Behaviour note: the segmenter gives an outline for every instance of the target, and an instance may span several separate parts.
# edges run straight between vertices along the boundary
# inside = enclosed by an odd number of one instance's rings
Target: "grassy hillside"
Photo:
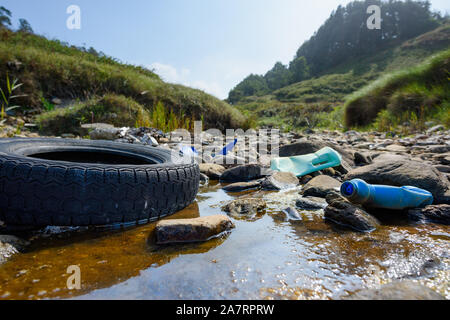
[[[424,122],[428,120],[437,120],[450,127],[450,48],[430,58],[421,64],[388,74],[352,95],[345,104],[345,121],[347,127],[366,126],[374,123],[381,130],[389,130],[407,122],[418,128],[423,127]]]
[[[254,96],[244,98],[236,105],[246,115],[254,115],[259,124],[280,126],[286,129],[306,127],[323,127],[335,129],[344,128],[344,110],[343,106],[346,100],[356,92],[384,75],[415,65],[419,64],[434,54],[450,47],[450,25],[447,24],[425,34],[382,51],[376,51],[372,54],[357,60],[351,58],[332,69],[328,70],[318,77],[293,84],[277,90],[272,94],[258,97]]]
[[[202,91],[179,85],[165,83],[154,73],[144,68],[123,64],[115,59],[69,46],[61,42],[30,34],[2,29],[0,33],[0,87],[7,88],[7,73],[10,80],[16,79],[23,84],[14,94],[27,95],[14,100],[14,104],[21,105],[20,112],[33,109],[44,111],[46,102],[53,98],[72,99],[74,107],[56,111],[40,118],[46,120],[40,125],[48,131],[52,128],[45,128],[53,116],[61,119],[73,116],[73,109],[82,109],[81,105],[89,106],[96,101],[100,101],[103,96],[109,94],[118,96],[119,106],[129,105],[135,110],[141,108],[150,114],[155,107],[159,103],[178,117],[199,120],[203,118],[205,126],[222,129],[246,126],[246,119],[240,112],[226,103]],[[103,113],[117,113],[117,107],[110,103],[101,104]],[[137,113],[130,112],[130,119],[121,119],[127,124],[135,124]],[[80,120],[90,122],[92,117],[80,117]],[[123,98],[128,99],[125,105]],[[178,121],[184,123],[184,118]],[[122,112],[122,116],[128,114]]]

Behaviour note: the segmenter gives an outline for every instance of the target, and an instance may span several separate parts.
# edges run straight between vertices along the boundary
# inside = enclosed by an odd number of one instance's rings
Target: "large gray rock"
[[[408,211],[408,214],[411,219],[422,222],[433,222],[441,224],[450,225],[450,205],[444,204],[439,205],[433,205],[427,206],[423,208],[412,209]]]
[[[209,177],[210,179],[215,180],[219,180],[221,176],[226,169],[221,165],[212,163],[201,163],[199,164],[200,172],[202,173]]]
[[[11,235],[0,235],[0,264],[4,263],[5,262],[14,255],[26,249],[27,246],[29,246],[29,242],[27,241]]]
[[[275,172],[275,173],[268,177],[263,181],[261,185],[263,189],[268,190],[283,190],[297,187],[299,185],[299,181],[297,177],[293,174],[289,172]]]
[[[363,290],[342,299],[355,300],[445,300],[445,298],[436,292],[425,286],[411,281],[399,281],[387,284],[386,284],[377,289],[367,289]]]
[[[242,182],[254,180],[261,178],[264,176],[265,169],[261,166],[256,164],[250,164],[246,165],[243,165],[231,168],[224,171],[220,177],[220,181],[233,182]]]
[[[330,193],[327,197],[327,201],[329,204],[325,209],[325,218],[334,223],[360,232],[370,232],[376,229],[380,224],[378,220],[361,208],[349,202],[338,194],[336,193]]]
[[[214,215],[205,217],[190,219],[176,219],[159,221],[156,226],[155,233],[156,231],[156,240],[157,244],[184,243],[206,241],[211,239],[225,232],[235,228],[234,224],[230,219],[230,218],[224,215]]]
[[[316,177],[311,180],[304,186],[301,193],[305,196],[326,197],[328,193],[339,190],[341,183],[337,180],[331,177],[325,175],[321,175]]]
[[[399,161],[375,161],[373,164],[361,167],[351,171],[344,177],[347,180],[358,178],[372,184],[382,184],[396,186],[415,186],[426,190],[432,193],[435,199],[435,203],[445,203],[449,200],[444,196],[450,186],[449,182],[443,174],[431,166],[423,162],[407,160]]]
[[[239,192],[247,190],[256,189],[260,187],[261,187],[261,181],[259,180],[254,180],[256,181],[245,182],[241,182],[233,183],[222,188],[224,190],[228,192]]]

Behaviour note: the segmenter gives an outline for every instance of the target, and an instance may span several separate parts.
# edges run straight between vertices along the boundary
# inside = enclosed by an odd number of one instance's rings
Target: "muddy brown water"
[[[323,211],[301,211],[302,221],[289,221],[281,210],[294,203],[299,190],[280,192],[254,192],[226,194],[217,183],[201,188],[196,202],[169,219],[190,218],[223,213],[220,208],[222,203],[240,196],[264,197],[268,204],[267,212],[249,220],[235,220],[236,228],[228,235],[203,243],[183,245],[157,246],[154,241],[154,223],[130,228],[88,230],[80,229],[60,230],[52,228],[33,234],[31,246],[26,253],[16,255],[0,267],[0,299],[47,299],[52,298],[101,299],[336,299],[363,288],[375,287],[399,279],[413,280],[426,285],[449,299],[450,261],[450,227],[433,224],[420,225],[409,222],[401,216],[383,220],[383,226],[371,233],[359,233],[343,230],[323,221]],[[69,276],[66,272],[70,265],[79,265],[81,272],[81,290],[69,290],[66,284]]]

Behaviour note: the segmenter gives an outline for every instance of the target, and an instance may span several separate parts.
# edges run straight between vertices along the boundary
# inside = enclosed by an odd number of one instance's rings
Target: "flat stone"
[[[440,205],[430,205],[423,208],[412,209],[408,211],[409,217],[413,220],[423,222],[432,222],[446,225],[450,225],[450,205],[446,204],[442,204]]]
[[[438,125],[434,126],[426,131],[427,134],[430,134],[436,132],[440,130],[444,130],[446,128],[442,125]]]
[[[386,147],[387,152],[388,151],[395,152],[400,152],[402,153],[407,151],[409,149],[405,147],[397,144],[392,144]]]
[[[218,164],[210,163],[201,163],[199,164],[200,170],[200,172],[204,174],[213,180],[219,180],[221,176],[226,169],[222,166]]]
[[[321,175],[316,177],[311,180],[303,187],[302,192],[303,196],[308,196],[325,197],[328,193],[339,189],[341,185],[339,181],[331,177],[325,175]]]
[[[362,290],[342,299],[353,300],[445,300],[445,298],[436,292],[425,286],[411,281],[397,281],[392,283],[386,284],[377,289],[366,289]]]
[[[310,211],[323,209],[328,206],[327,205],[326,200],[325,202],[323,198],[317,198],[313,197],[303,198],[303,197],[297,200],[296,201],[296,207],[300,209],[307,210],[312,210]]]
[[[211,216],[203,217],[192,219],[176,219],[159,221],[156,226],[156,240],[157,244],[183,243],[207,241],[225,232],[235,228],[234,224],[230,219],[230,218],[224,215],[215,215]]]
[[[255,198],[242,198],[234,200],[222,207],[222,210],[234,216],[244,215],[253,216],[261,212],[266,208],[267,204],[263,199]]]
[[[254,180],[256,181],[245,182],[241,182],[233,183],[222,188],[224,190],[228,192],[239,192],[243,191],[248,190],[259,188],[261,187],[261,181],[259,180]]]
[[[95,129],[89,133],[90,139],[95,140],[115,140],[118,138],[120,133],[120,129],[116,128],[97,128]]]
[[[232,182],[244,182],[258,179],[263,177],[264,173],[262,166],[255,164],[249,164],[247,165],[243,165],[231,168],[224,171],[220,178],[221,181]]]
[[[275,172],[264,180],[261,185],[263,189],[268,190],[282,190],[294,188],[298,186],[299,185],[299,181],[297,177],[293,174],[289,172]]]

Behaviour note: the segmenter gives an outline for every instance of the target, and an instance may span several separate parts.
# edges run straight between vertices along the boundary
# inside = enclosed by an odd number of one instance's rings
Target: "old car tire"
[[[193,202],[198,191],[200,174],[198,164],[192,161],[181,160],[173,162],[175,156],[165,149],[104,141],[57,139],[39,139],[0,139],[0,218],[6,225],[23,226],[81,226],[153,221],[172,214],[184,208]]]

